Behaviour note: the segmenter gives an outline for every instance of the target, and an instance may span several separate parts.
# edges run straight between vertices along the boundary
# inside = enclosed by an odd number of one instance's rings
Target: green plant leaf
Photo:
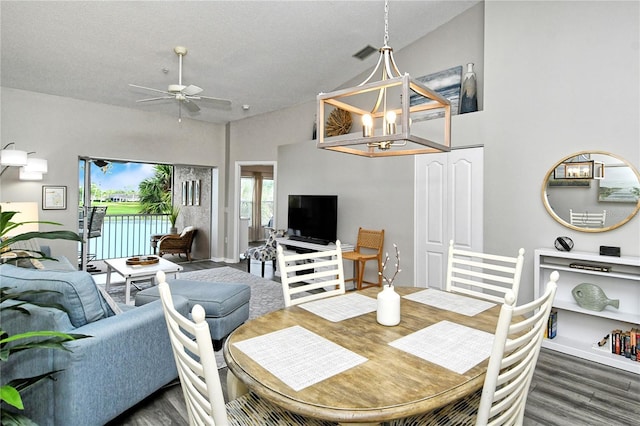
[[[30,420],[30,419],[23,415],[18,413],[13,413],[3,409],[0,412],[0,417],[2,420],[2,426],[39,426],[34,422]]]
[[[17,389],[12,386],[5,385],[0,387],[0,400],[5,402],[16,408],[23,410],[24,408],[20,395]]]

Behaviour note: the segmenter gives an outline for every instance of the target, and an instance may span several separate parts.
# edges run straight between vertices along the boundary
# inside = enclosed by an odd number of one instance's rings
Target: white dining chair
[[[322,298],[345,294],[345,285],[341,244],[339,239],[331,250],[315,251],[304,253],[296,253],[284,252],[282,245],[278,245],[277,249],[278,265],[281,275],[284,301],[286,307]]]
[[[454,242],[450,241],[448,257],[448,262],[445,291],[460,293],[492,301],[498,303],[503,303],[507,291],[513,292],[517,300],[524,259],[524,249],[520,247],[517,257],[510,257],[466,250],[454,247]]]
[[[516,307],[514,294],[509,291],[501,308],[485,379],[482,389],[452,404],[425,414],[392,421],[390,426],[407,426],[411,425],[430,426],[454,424],[459,425],[493,426],[504,425],[522,425],[527,397],[556,291],[559,272],[553,271],[544,293],[538,300]]]
[[[274,405],[252,393],[247,393],[225,404],[224,398],[208,324],[205,320],[205,313],[202,306],[195,304],[191,310],[192,321],[180,314],[174,307],[170,289],[163,272],[159,271],[156,276],[164,314],[186,404],[190,425],[237,426],[277,424],[288,425],[315,425],[322,426],[335,425],[335,423],[304,417],[287,411]]]
[[[601,212],[574,212],[573,209],[569,209],[570,213],[570,224],[575,226],[589,228],[601,228],[605,227],[606,215],[606,209]]]

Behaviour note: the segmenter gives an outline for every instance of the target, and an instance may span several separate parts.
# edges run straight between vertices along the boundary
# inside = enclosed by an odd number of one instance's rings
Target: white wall
[[[33,182],[19,181],[17,168],[10,168],[2,177],[0,184],[0,201],[41,201],[41,185],[67,185],[67,210],[40,210],[40,220],[62,222],[64,229],[77,230],[78,180],[78,156],[85,156],[123,160],[187,164],[217,167],[224,171],[225,127],[187,119],[178,124],[177,119],[162,115],[19,90],[2,88],[0,100],[1,114],[1,139],[3,143],[16,142],[17,148],[36,152],[39,157],[49,159],[49,170],[43,181]],[[56,254],[62,254],[73,260],[77,256],[76,245],[70,242],[54,241],[50,244]],[[54,230],[62,227],[44,226],[40,230]],[[221,245],[215,250],[219,256],[223,250]],[[221,218],[218,226],[223,226]]]
[[[623,226],[610,232],[593,234],[574,231],[562,226],[552,219],[541,202],[541,190],[545,174],[558,161],[572,153],[583,150],[599,150],[608,151],[630,161],[637,169],[640,165],[640,136],[638,124],[640,87],[638,81],[639,70],[640,3],[603,1],[593,2],[512,2],[490,1],[485,4],[485,80],[484,84],[485,174],[485,251],[514,252],[519,246],[526,249],[521,295],[523,301],[533,297],[533,250],[539,247],[552,247],[556,236],[569,235],[575,242],[574,251],[598,252],[600,245],[620,246],[623,255],[640,255],[640,217],[636,217]]]

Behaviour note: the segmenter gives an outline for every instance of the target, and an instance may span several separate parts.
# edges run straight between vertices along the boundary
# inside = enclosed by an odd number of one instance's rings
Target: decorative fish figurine
[[[596,311],[602,311],[605,307],[609,305],[617,309],[619,308],[619,299],[614,300],[608,298],[602,289],[596,285],[588,283],[581,283],[572,289],[572,294],[579,306],[585,309]]]

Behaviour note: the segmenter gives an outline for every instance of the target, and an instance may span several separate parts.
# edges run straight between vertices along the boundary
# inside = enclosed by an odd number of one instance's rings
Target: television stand
[[[332,242],[328,240],[327,240],[310,237],[300,236],[296,235],[293,235],[289,236],[290,241],[291,240],[301,242],[306,242],[314,244],[323,245],[328,245]]]
[[[284,237],[282,238],[276,238],[276,242],[281,245],[288,247],[306,249],[314,251],[326,251],[331,250],[335,248],[335,243],[322,244],[318,244],[307,240],[303,241],[299,241],[290,237]],[[342,252],[354,251],[354,244],[344,243],[341,242],[341,246]]]

